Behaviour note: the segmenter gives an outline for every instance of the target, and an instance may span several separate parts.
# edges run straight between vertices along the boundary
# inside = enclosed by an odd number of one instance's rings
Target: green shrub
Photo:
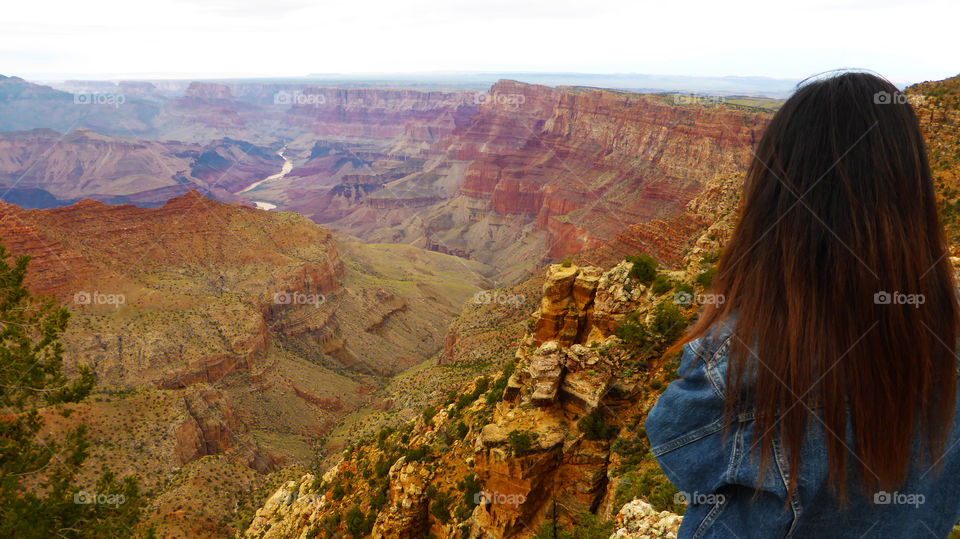
[[[615,436],[618,431],[617,426],[607,426],[604,421],[601,412],[598,410],[581,418],[578,423],[578,428],[588,440],[608,440]]]
[[[658,335],[662,344],[667,344],[671,343],[682,335],[687,325],[687,320],[676,305],[671,303],[664,302],[657,305],[654,309],[654,314],[650,329]]]
[[[568,258],[566,258],[562,261],[561,265],[562,267],[567,268],[572,266],[572,260]]]
[[[422,460],[426,459],[429,455],[430,451],[428,446],[422,446],[415,449],[409,447],[405,452],[406,462],[413,462]]]
[[[374,467],[374,471],[378,477],[383,477],[387,476],[392,465],[392,463],[381,456]]]
[[[693,296],[694,292],[693,286],[687,283],[681,282],[675,283],[674,289],[676,294],[682,294],[680,293],[686,294],[689,296]]]
[[[385,488],[381,488],[376,491],[371,498],[369,503],[371,508],[378,510],[383,508],[385,504],[386,500],[386,486]]]
[[[477,480],[474,473],[469,474],[462,480],[457,483],[458,489],[464,493],[462,505],[469,508],[471,512],[475,502],[476,495],[481,492],[481,486]]]
[[[636,279],[645,285],[649,285],[655,278],[657,274],[657,264],[656,260],[649,256],[641,253],[640,255],[631,257],[626,257],[626,261],[633,264],[629,272],[629,276]]]
[[[720,258],[722,254],[722,249],[717,249],[717,250],[704,254],[702,258],[703,263],[712,264],[716,263]]]
[[[331,495],[332,499],[338,501],[342,500],[345,494],[345,490],[343,486],[339,484],[336,484],[331,491]]]
[[[696,283],[704,288],[709,288],[712,283],[717,270],[716,267],[711,265],[705,270],[696,276],[694,280]]]
[[[608,537],[612,534],[615,524],[611,521],[602,520],[597,516],[585,510],[575,518],[575,522],[567,528],[559,528],[554,531],[553,519],[551,515],[545,517],[538,532],[532,539],[593,539],[603,537]]]
[[[525,431],[513,430],[508,435],[508,440],[515,455],[520,456],[527,453],[532,446],[532,438],[530,433]]]
[[[651,284],[651,291],[657,295],[661,295],[666,292],[673,288],[673,283],[662,274],[658,274]]]
[[[466,436],[468,434],[469,430],[468,426],[462,421],[459,421],[456,426],[456,435],[458,439],[463,440]]]
[[[446,492],[439,492],[430,506],[430,513],[442,524],[447,524],[450,519],[450,507],[453,501],[452,497]]]
[[[658,511],[666,510],[682,515],[686,507],[681,503],[677,503],[676,495],[678,491],[658,468],[654,467],[647,470],[641,474],[637,472],[630,472],[622,479],[615,492],[614,507],[617,512],[626,503],[637,498],[643,498]]]
[[[647,328],[640,319],[640,314],[634,311],[628,314],[621,322],[615,330],[615,335],[628,345],[635,348],[639,348],[647,344],[650,338],[650,334]]]
[[[355,504],[347,513],[345,519],[345,523],[348,531],[355,536],[359,536],[363,534],[365,516],[362,510]]]
[[[433,419],[437,412],[437,410],[432,406],[428,406],[423,410],[422,414],[425,424],[432,427],[433,425]]]

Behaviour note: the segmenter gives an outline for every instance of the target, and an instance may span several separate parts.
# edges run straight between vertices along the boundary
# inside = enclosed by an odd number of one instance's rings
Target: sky
[[[283,77],[322,73],[500,72],[638,73],[702,76],[761,76],[796,79],[835,68],[868,68],[896,82],[917,82],[960,74],[960,40],[956,40],[960,3],[956,0],[889,1],[833,0],[715,2],[696,0],[662,1],[614,0],[343,0],[338,2],[295,0],[32,0],[4,2],[0,19],[0,74],[50,80],[61,78],[158,78]]]

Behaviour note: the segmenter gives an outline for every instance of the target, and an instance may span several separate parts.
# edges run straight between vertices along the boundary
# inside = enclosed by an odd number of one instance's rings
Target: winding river
[[[277,153],[284,161],[280,171],[261,180],[251,184],[242,190],[233,194],[239,195],[253,190],[265,183],[274,180],[282,178],[292,170],[293,166],[293,160],[284,155],[286,146]],[[274,209],[278,206],[273,203],[264,201],[252,201],[259,209],[270,210]]]

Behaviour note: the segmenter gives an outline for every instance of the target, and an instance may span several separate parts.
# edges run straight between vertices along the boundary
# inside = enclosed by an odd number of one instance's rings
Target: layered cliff
[[[709,186],[740,179],[749,162],[751,149],[770,117],[769,111],[722,104],[679,104],[666,97],[594,89],[546,87],[501,80],[479,99],[479,108],[468,124],[433,147],[440,156],[425,164],[424,174],[391,182],[389,188],[366,195],[399,199],[398,208],[377,214],[361,209],[331,225],[365,238],[390,241],[417,241],[473,257],[503,269],[513,281],[541,260],[561,258],[608,244],[621,251],[656,250],[665,262],[677,262],[693,229],[679,218],[688,204]],[[443,201],[426,208],[410,205],[402,210],[412,183],[418,191],[444,197]]]

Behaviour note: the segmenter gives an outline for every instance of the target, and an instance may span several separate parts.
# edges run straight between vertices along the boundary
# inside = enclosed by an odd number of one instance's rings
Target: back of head
[[[728,412],[741,405],[745,396],[756,410],[761,462],[768,462],[774,435],[778,433],[789,451],[791,470],[800,470],[800,443],[808,421],[823,421],[831,479],[843,497],[848,448],[854,452],[864,489],[893,488],[906,479],[917,434],[935,456],[941,454],[952,421],[956,388],[958,305],[923,140],[916,116],[891,83],[875,75],[856,72],[827,77],[801,86],[774,116],[758,146],[743,189],[740,218],[718,264],[713,291],[726,297],[725,304],[708,306],[687,340],[703,335],[711,325],[736,313],[729,374]],[[853,423],[854,446],[844,438],[848,419]],[[790,473],[791,489],[795,488],[797,473]]]

